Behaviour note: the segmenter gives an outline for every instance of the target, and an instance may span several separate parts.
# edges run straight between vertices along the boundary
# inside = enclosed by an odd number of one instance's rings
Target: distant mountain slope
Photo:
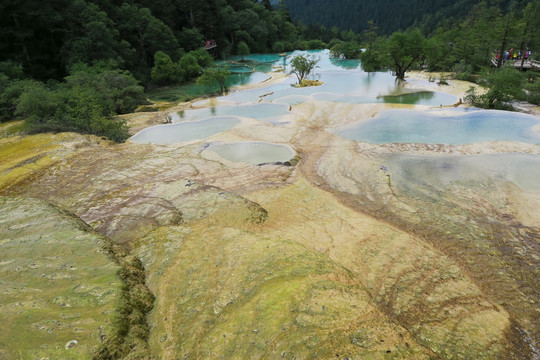
[[[300,20],[306,24],[319,24],[329,28],[335,26],[342,30],[352,30],[359,32],[365,29],[368,20],[374,20],[379,29],[380,33],[391,33],[397,30],[403,30],[417,23],[421,22],[431,30],[442,20],[450,20],[464,16],[480,0],[412,0],[408,1],[380,0],[285,0],[292,17],[296,21]],[[498,1],[503,10],[508,6],[509,0]],[[527,0],[518,0],[518,4],[526,4]]]

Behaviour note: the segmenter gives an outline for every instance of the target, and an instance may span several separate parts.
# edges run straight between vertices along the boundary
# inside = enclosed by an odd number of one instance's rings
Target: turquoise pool
[[[430,111],[400,110],[393,110],[382,113],[370,121],[338,129],[335,133],[347,139],[377,144],[388,143],[415,143],[460,144],[468,144],[477,142],[501,140],[540,144],[540,134],[532,128],[540,124],[540,119],[530,115],[514,112],[487,110],[478,110],[464,111],[460,110],[439,112],[434,110]]]
[[[169,144],[204,139],[208,137],[230,129],[240,123],[240,119],[233,117],[219,116],[197,121],[184,122],[175,124],[168,124],[155,126],[142,130],[129,139],[130,141],[138,143]]]

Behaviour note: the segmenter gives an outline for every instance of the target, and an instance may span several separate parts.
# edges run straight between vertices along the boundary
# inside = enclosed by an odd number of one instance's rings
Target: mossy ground
[[[77,143],[81,143],[85,142],[84,137],[75,134],[65,133],[56,135],[50,134],[43,134],[27,136],[18,134],[18,132],[13,132],[4,138],[0,137],[0,191],[4,191],[9,187],[13,186],[31,176],[41,170],[49,167],[61,159],[65,159],[75,148]],[[20,125],[12,124],[9,129],[17,128]]]
[[[229,212],[217,212],[207,218],[170,230],[160,229],[148,235],[142,242],[148,245],[140,247],[140,257],[160,267],[159,276],[154,276],[151,286],[157,297],[156,305],[150,316],[151,333],[150,344],[154,354],[161,358],[186,358],[191,359],[214,358],[246,359],[251,358],[285,358],[289,359],[320,358],[352,358],[375,359],[398,358],[429,358],[430,352],[415,343],[405,329],[396,325],[378,310],[370,295],[355,275],[322,253],[309,249],[290,238],[279,236],[261,224],[230,222]],[[159,257],[162,248],[167,248],[167,266],[162,266]],[[258,233],[264,229],[265,235]]]
[[[102,342],[113,333],[113,322],[121,291],[122,283],[117,273],[119,268],[103,249],[104,239],[87,228],[78,220],[39,200],[16,198],[0,198],[0,294],[0,319],[3,329],[0,333],[0,359],[34,359],[44,358],[67,359],[90,359]],[[66,344],[73,339],[78,342],[73,348],[65,349]]]

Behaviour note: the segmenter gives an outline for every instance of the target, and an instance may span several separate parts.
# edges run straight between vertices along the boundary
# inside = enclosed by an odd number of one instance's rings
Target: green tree
[[[540,41],[540,18],[540,0],[536,0],[527,4],[523,11],[522,20],[522,32],[520,45],[519,49],[523,55],[529,48],[530,44],[538,45]],[[523,69],[525,59],[526,58],[522,57],[520,68]]]
[[[178,36],[179,42],[182,48],[187,51],[194,50],[198,49],[204,45],[204,37],[198,28],[184,28]]]
[[[349,41],[345,42],[341,42],[337,44],[330,49],[331,54],[333,57],[349,59],[356,59],[360,57],[361,51],[359,44],[353,41]]]
[[[249,46],[243,41],[242,41],[238,44],[237,48],[237,52],[239,56],[240,54],[242,57],[241,61],[244,61],[244,57],[245,55],[249,55],[250,51]]]
[[[160,20],[154,17],[148,8],[141,8],[136,5],[131,5],[127,3],[123,3],[117,10],[115,20],[119,31],[122,38],[129,42],[132,48],[136,49],[136,53],[129,60],[129,68],[137,72],[142,79],[147,75],[153,63],[153,56],[158,51],[162,51],[174,57],[178,54],[179,48],[178,42],[171,29]]]
[[[197,84],[206,87],[209,91],[217,84],[221,93],[223,93],[227,91],[226,85],[226,81],[227,77],[230,73],[227,69],[214,67],[212,68],[207,68],[203,73],[197,80]]]
[[[151,72],[151,78],[153,82],[159,85],[164,85],[172,83],[177,79],[176,74],[176,67],[170,57],[162,51],[158,51],[154,56],[154,66]]]
[[[196,77],[200,75],[202,68],[197,61],[197,59],[191,52],[184,55],[180,60],[177,66],[178,71],[181,75],[180,80],[187,81]]]
[[[118,64],[122,64],[124,59],[130,57],[133,51],[130,47],[127,41],[119,39],[119,34],[110,18],[94,4],[86,2],[82,0],[74,0],[66,10],[66,17],[71,20],[68,24],[68,31],[61,52],[64,62],[67,67],[79,62],[83,62],[91,64],[97,61],[112,59]]]
[[[315,68],[319,60],[314,57],[310,57],[303,55],[296,55],[291,61],[291,74],[295,74],[297,78],[299,85]]]
[[[412,66],[421,62],[424,57],[425,37],[419,32],[421,31],[415,29],[404,32],[395,32],[384,42],[383,46],[382,53],[387,55],[382,57],[383,66],[393,70],[397,78],[404,81],[406,71],[408,71]]]
[[[273,8],[271,4],[270,0],[262,0],[262,3],[264,7],[268,10],[273,10]]]
[[[364,35],[367,41],[367,45],[368,45],[366,50],[370,55],[374,41],[377,36],[377,32],[378,28],[373,20],[369,20],[367,21],[368,27],[369,28],[365,30]]]

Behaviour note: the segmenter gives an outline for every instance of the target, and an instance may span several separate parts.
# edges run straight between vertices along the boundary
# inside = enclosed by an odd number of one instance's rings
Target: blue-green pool
[[[173,117],[173,122],[183,121],[188,120],[192,121],[207,118],[213,116],[232,116],[245,117],[272,122],[277,118],[287,114],[289,111],[288,105],[284,104],[261,103],[259,104],[231,105],[225,105],[195,110],[189,110],[182,113],[179,113]]]
[[[497,181],[506,181],[514,183],[525,191],[540,192],[540,156],[536,155],[516,153],[507,154],[477,155],[434,155],[430,156],[416,155],[394,154],[385,156],[383,160],[391,174],[393,184],[406,191],[419,191],[418,186],[440,189],[453,183],[481,183],[489,179]]]
[[[184,122],[175,124],[158,125],[142,130],[129,139],[131,141],[137,143],[169,144],[204,139],[208,137],[230,129],[240,123],[240,119],[233,117],[219,116],[197,121]]]
[[[286,162],[295,156],[295,151],[290,147],[286,145],[268,143],[264,142],[234,142],[236,143],[213,144],[203,151],[210,151],[219,155],[219,156],[232,162],[242,162],[252,164],[257,164],[281,162]]]
[[[488,110],[454,111],[446,110],[442,112],[436,111],[393,110],[384,112],[370,121],[338,129],[336,133],[344,138],[377,144],[388,143],[419,143],[458,144],[468,144],[477,142],[501,140],[540,144],[540,134],[532,128],[540,124],[540,119],[530,115],[513,112]]]

